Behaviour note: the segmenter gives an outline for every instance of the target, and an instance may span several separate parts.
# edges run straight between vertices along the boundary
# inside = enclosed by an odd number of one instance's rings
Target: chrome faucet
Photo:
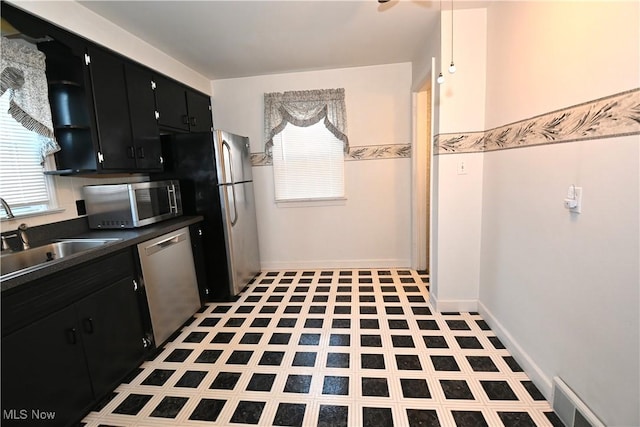
[[[28,238],[26,231],[28,227],[25,223],[22,223],[18,228],[18,235],[22,245],[22,249],[25,250],[30,249]]]
[[[5,211],[7,215],[6,219],[10,219],[14,218],[14,215],[9,205],[4,199],[0,197],[0,203]]]
[[[2,252],[12,252],[12,250],[7,240],[8,237],[15,237],[15,233],[14,235],[7,236],[3,235],[1,237],[1,248]]]

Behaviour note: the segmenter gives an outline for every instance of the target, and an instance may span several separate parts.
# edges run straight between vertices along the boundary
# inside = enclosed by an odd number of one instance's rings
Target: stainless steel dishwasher
[[[200,301],[188,226],[175,231],[137,245],[140,260],[155,342],[158,347],[200,308]]]

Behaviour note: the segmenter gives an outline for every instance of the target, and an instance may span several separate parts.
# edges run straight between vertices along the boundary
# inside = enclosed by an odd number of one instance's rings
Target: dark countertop
[[[91,230],[76,234],[70,235],[63,233],[55,237],[56,239],[73,238],[117,238],[121,240],[48,262],[44,263],[39,267],[0,282],[0,292],[11,290],[31,281],[117,251],[157,237],[162,235],[199,222],[203,220],[203,216],[182,216],[177,218],[135,229],[119,230]]]

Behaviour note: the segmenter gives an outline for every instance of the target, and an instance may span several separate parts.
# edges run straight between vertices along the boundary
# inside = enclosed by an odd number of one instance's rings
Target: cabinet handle
[[[83,320],[83,324],[84,332],[88,334],[92,334],[94,331],[93,323],[92,318],[86,318]]]
[[[128,153],[128,158],[135,158],[135,150],[134,146],[129,146],[127,147]]]
[[[143,159],[145,158],[144,149],[144,147],[138,147],[138,158]]]
[[[75,328],[71,328],[66,330],[67,340],[68,343],[72,345],[78,344],[77,343],[77,339],[76,330]]]
[[[189,123],[190,125],[195,127],[196,125],[197,127],[197,122],[196,117],[190,117]]]
[[[183,124],[188,125],[189,123],[189,117],[187,115],[183,115],[182,118],[182,120]]]

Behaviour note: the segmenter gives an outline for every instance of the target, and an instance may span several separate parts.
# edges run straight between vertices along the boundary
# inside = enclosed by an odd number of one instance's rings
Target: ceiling
[[[292,72],[407,62],[414,60],[427,40],[437,34],[440,1],[393,0],[382,5],[375,0],[328,1],[322,0],[277,1],[273,0],[253,1],[91,1],[79,1],[79,3],[210,79],[219,79]],[[445,10],[451,7],[451,2],[445,0],[442,4]]]

